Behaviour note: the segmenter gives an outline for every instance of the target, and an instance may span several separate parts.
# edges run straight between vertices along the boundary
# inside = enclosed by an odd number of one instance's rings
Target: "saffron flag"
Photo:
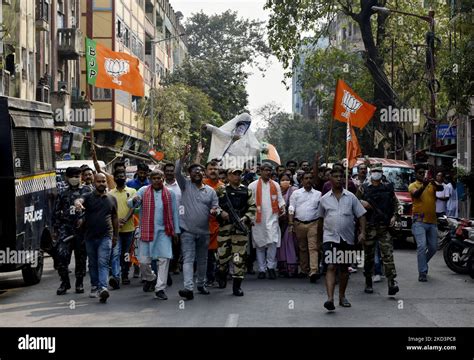
[[[360,147],[354,130],[352,126],[351,125],[351,121],[350,119],[347,128],[347,135],[346,152],[347,156],[348,168],[353,168],[357,161],[357,158],[362,155],[362,152]]]
[[[333,118],[344,123],[348,122],[350,116],[350,125],[363,129],[375,113],[376,107],[371,104],[366,102],[355,93],[343,80],[339,79],[337,83],[334,103],[333,108]]]
[[[87,79],[88,84],[93,85],[98,88],[116,89],[124,91],[136,96],[144,97],[144,82],[139,70],[139,62],[138,58],[132,56],[121,52],[115,52],[91,39],[86,38],[86,57]]]

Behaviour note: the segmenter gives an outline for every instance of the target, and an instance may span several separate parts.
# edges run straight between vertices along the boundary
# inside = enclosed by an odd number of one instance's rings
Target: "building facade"
[[[184,29],[180,23],[182,15],[175,12],[168,0],[81,0],[81,28],[85,29],[86,36],[93,39],[111,49],[133,55],[140,60],[140,70],[145,83],[145,99],[151,88],[160,87],[160,80],[183,62],[187,51],[184,36]],[[95,142],[104,146],[99,151],[99,158],[108,159],[115,157],[115,152],[122,150],[137,160],[143,159],[149,147],[150,132],[143,118],[138,116],[142,103],[146,100],[119,90],[103,89],[87,86],[85,60],[82,58],[81,71],[81,90],[87,93],[95,110]]]

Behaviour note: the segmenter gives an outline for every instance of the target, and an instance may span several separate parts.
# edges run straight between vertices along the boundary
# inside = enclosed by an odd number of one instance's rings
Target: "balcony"
[[[83,53],[83,37],[82,33],[79,29],[75,28],[63,28],[58,30],[58,52],[60,57],[67,60],[75,60],[79,58]]]
[[[49,4],[44,1],[45,0],[39,0],[41,1],[37,1],[36,5],[35,18],[35,22],[36,30],[43,31],[49,31]]]

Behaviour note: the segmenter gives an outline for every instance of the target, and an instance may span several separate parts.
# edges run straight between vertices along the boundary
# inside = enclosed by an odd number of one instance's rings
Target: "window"
[[[105,89],[93,87],[93,99],[96,100],[111,100],[112,98],[112,90],[110,89]]]
[[[122,33],[124,29],[123,28],[123,24],[121,20],[119,19],[117,19],[116,32],[116,36],[121,39],[123,35],[123,33]]]
[[[21,49],[22,63],[22,78],[25,79],[27,78],[28,62],[27,56],[27,52],[26,48],[22,47]]]
[[[120,90],[116,90],[115,92],[116,96],[115,98],[117,103],[122,105],[126,107],[127,108],[131,108],[131,95],[128,93]]]
[[[36,20],[42,20],[48,22],[49,22],[49,14],[50,0],[41,0],[36,2]]]
[[[15,163],[15,174],[18,176],[25,176],[36,173],[54,170],[53,147],[51,130],[37,129],[13,128],[13,148]]]
[[[57,7],[57,27],[58,29],[66,27],[64,22],[65,20],[65,15],[64,4],[62,0],[58,0]]]

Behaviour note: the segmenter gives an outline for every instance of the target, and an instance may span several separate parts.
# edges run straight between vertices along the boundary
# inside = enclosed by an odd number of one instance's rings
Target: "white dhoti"
[[[275,269],[276,265],[276,249],[281,245],[281,233],[278,220],[279,214],[273,212],[271,203],[272,201],[270,191],[270,183],[262,181],[261,222],[255,224],[252,228],[252,234],[253,244],[256,248],[259,267],[259,271],[263,272],[267,269]],[[286,204],[282,196],[280,187],[278,183],[274,182],[277,189],[277,197],[279,209]],[[250,188],[255,199],[256,193],[258,182],[258,180],[251,183],[248,187]]]

